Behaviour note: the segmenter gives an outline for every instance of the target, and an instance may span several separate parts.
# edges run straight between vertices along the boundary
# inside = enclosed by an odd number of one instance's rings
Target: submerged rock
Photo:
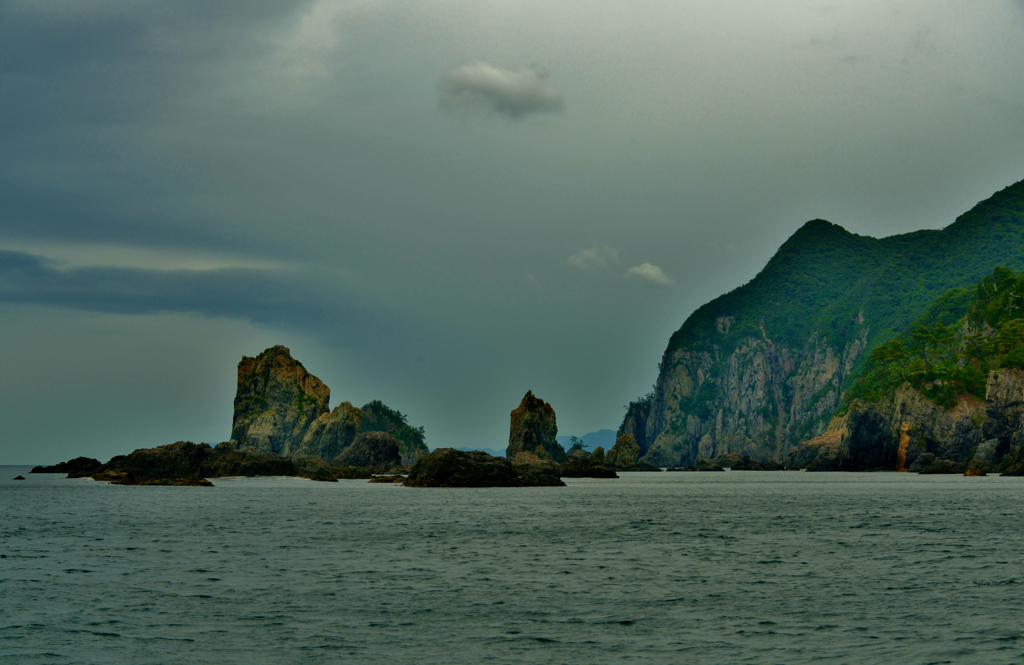
[[[551,405],[534,396],[532,391],[528,391],[517,408],[511,412],[510,434],[506,454],[509,459],[514,459],[519,452],[534,452],[539,445],[549,454],[554,461],[559,463],[565,460],[565,450],[557,441],[557,428],[555,411]]]
[[[477,451],[470,452],[444,448],[420,457],[414,465],[404,483],[407,487],[497,487],[556,486],[564,485],[555,470],[531,465],[514,466],[510,460],[496,457]]]

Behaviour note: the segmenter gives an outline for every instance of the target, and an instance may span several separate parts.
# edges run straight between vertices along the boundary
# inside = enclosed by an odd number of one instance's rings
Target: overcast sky
[[[237,361],[280,343],[332,388],[331,404],[381,399],[427,429],[428,446],[505,447],[510,414],[528,388],[554,405],[563,435],[618,427],[626,403],[649,390],[668,337],[698,305],[753,278],[787,237],[809,219],[825,218],[857,233],[879,236],[947,225],[978,201],[1024,177],[1024,8],[1022,0],[859,2],[472,0],[235,0],[207,1],[0,0],[0,463],[51,463],[81,454],[101,458],[178,440],[218,442],[229,437]]]

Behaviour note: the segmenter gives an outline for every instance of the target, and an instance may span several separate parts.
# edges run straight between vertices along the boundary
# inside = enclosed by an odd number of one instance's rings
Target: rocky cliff
[[[330,389],[293,357],[285,346],[276,346],[266,350],[255,358],[243,357],[238,366],[238,380],[231,434],[232,444],[239,450],[265,452],[296,459],[334,460],[352,445],[360,433],[383,431],[398,441],[403,463],[410,464],[427,452],[423,429],[409,426],[404,415],[389,408],[379,401],[370,402],[361,410],[346,401],[329,411]]]
[[[1024,370],[1006,368],[990,372],[984,402],[963,394],[951,408],[944,408],[908,384],[901,386],[893,396],[874,403],[859,401],[852,404],[848,412],[832,419],[824,435],[804,442],[790,451],[783,463],[788,467],[815,470],[863,470],[880,469],[922,471],[934,466],[954,473],[972,469],[983,471],[1013,471],[1017,467],[1024,438]]]
[[[532,391],[528,391],[517,408],[511,412],[510,435],[506,453],[506,458],[513,459],[521,452],[533,453],[540,445],[555,462],[560,463],[565,460],[565,450],[557,441],[557,428],[555,411],[551,405],[534,396]]]
[[[1017,270],[1024,266],[1024,185],[1022,181],[994,195],[941,231],[924,231],[878,239],[852,234],[829,222],[817,219],[800,227],[751,282],[697,309],[671,338],[662,358],[653,394],[630,405],[617,435],[633,434],[645,461],[661,466],[685,465],[735,451],[762,461],[779,458],[801,441],[824,435],[840,398],[870,351],[902,331],[948,288],[973,284],[1001,263]]]
[[[318,378],[308,373],[301,363],[292,358],[288,349],[282,346],[275,346],[252,358],[244,356],[238,366],[238,379],[231,436],[239,448],[274,453],[287,457],[293,455],[301,446],[311,425],[328,411],[330,391]]]

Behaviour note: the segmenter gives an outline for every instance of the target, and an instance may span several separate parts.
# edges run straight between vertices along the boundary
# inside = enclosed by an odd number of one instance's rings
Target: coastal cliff
[[[779,459],[800,442],[825,435],[834,412],[871,351],[901,333],[947,289],[973,284],[999,264],[1018,270],[1024,267],[1024,181],[1000,191],[942,230],[917,232],[880,239],[856,235],[821,219],[808,222],[786,241],[762,271],[747,284],[712,301],[695,311],[671,338],[662,358],[653,392],[629,405],[617,435],[631,434],[640,447],[643,460],[659,466],[684,465],[734,452],[760,460]]]

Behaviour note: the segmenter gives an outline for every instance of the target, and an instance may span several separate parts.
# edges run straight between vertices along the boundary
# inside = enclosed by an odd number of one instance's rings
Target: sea
[[[0,663],[94,664],[559,663],[798,664],[1024,663],[1024,478],[790,472],[622,473],[618,480],[566,479],[566,488],[418,489],[348,480],[330,484],[290,478],[216,479],[213,487],[129,487],[27,473],[28,467],[0,467]]]

